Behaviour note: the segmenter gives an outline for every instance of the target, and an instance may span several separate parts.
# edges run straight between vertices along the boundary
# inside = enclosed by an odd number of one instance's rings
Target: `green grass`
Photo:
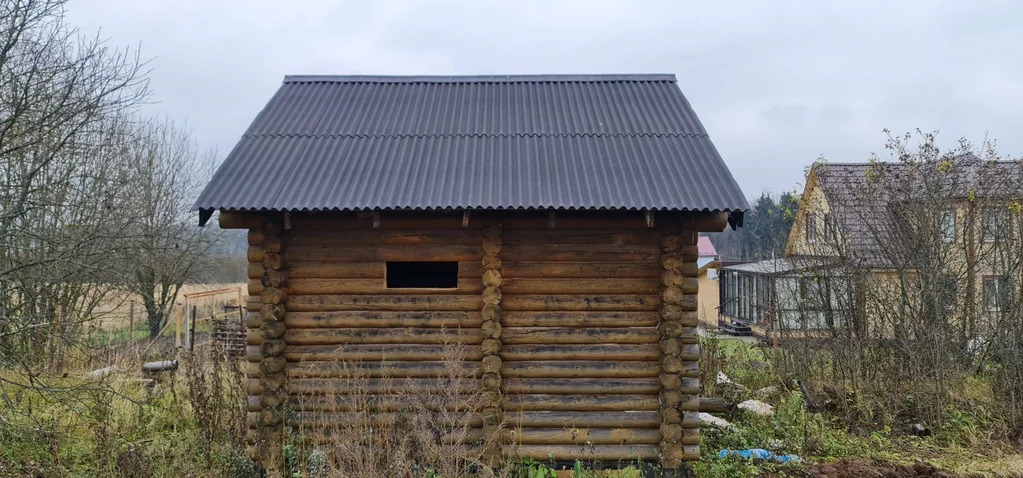
[[[132,380],[116,379],[103,387],[80,379],[49,380],[47,386],[65,391],[53,396],[35,391],[8,389],[16,403],[16,409],[3,409],[0,415],[0,476],[130,476],[133,469],[140,473],[133,476],[172,477],[190,476],[203,477],[238,477],[255,476],[242,444],[226,433],[213,440],[206,439],[189,402],[187,388],[178,378],[170,378],[152,391]],[[135,464],[131,457],[143,457]]]
[[[145,476],[161,477],[252,476],[253,471],[239,438],[227,432],[212,440],[204,437],[202,424],[190,398],[184,372],[165,379],[153,392],[129,380],[115,379],[108,389],[78,390],[55,398],[35,392],[8,390],[17,410],[0,407],[0,476],[124,476],[121,460],[132,457],[132,449],[144,458]],[[739,411],[721,416],[734,424],[733,430],[702,429],[701,450],[704,459],[693,465],[700,478],[747,476],[803,476],[806,466],[837,459],[877,458],[897,463],[910,463],[922,459],[953,471],[1023,473],[1023,457],[1007,442],[992,435],[998,420],[987,409],[990,387],[981,379],[971,378],[962,388],[979,406],[968,411],[947,409],[943,426],[935,427],[934,436],[923,438],[909,436],[903,429],[888,427],[866,431],[843,422],[840,416],[808,412],[801,393],[783,378],[776,375],[765,350],[743,342],[727,339],[703,344],[719,356],[714,359],[732,379],[748,388],[737,398],[751,398],[757,388],[768,385],[783,385],[781,393],[767,400],[774,406],[774,416],[766,418]],[[722,449],[741,449],[764,448],[782,454],[795,454],[807,461],[806,465],[783,465],[717,456]],[[524,462],[517,469],[521,478],[546,477],[553,471],[542,463]],[[49,387],[73,389],[85,383],[82,379],[67,378],[48,382]],[[585,463],[578,463],[572,475],[580,478],[598,476]],[[224,409],[225,416],[240,412]]]
[[[922,438],[911,436],[903,430],[889,427],[863,432],[827,412],[813,413],[808,411],[801,393],[795,385],[776,375],[770,363],[770,355],[762,348],[738,340],[709,338],[704,341],[704,347],[716,355],[713,360],[735,382],[746,388],[735,393],[734,400],[752,399],[756,389],[769,385],[783,385],[783,393],[767,401],[774,406],[774,416],[760,417],[741,410],[722,417],[732,421],[734,428],[726,430],[703,428],[701,432],[701,452],[703,459],[694,466],[699,477],[759,476],[804,476],[803,472],[808,465],[840,459],[879,459],[895,463],[911,463],[922,460],[956,471],[995,473],[1023,473],[1023,457],[1009,442],[994,440],[993,435],[997,420],[981,406],[967,411],[950,409],[945,412],[944,425],[934,430],[934,435]],[[802,465],[783,465],[752,461],[734,457],[720,459],[717,454],[724,449],[743,449],[764,448],[780,454],[796,454],[806,462]],[[964,388],[981,398],[991,395],[987,385],[973,378]]]

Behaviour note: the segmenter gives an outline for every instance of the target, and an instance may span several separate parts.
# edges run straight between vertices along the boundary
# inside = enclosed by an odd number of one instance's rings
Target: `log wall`
[[[438,223],[436,229],[410,228],[363,228],[365,221],[353,223],[296,219],[282,237],[288,246],[269,259],[264,244],[268,239],[259,226],[249,230],[249,311],[267,310],[266,263],[279,264],[281,291],[286,295],[282,316],[287,402],[286,424],[312,434],[334,425],[355,407],[364,407],[365,392],[375,395],[374,409],[386,412],[401,394],[417,393],[410,388],[432,389],[449,384],[444,358],[459,344],[465,344],[465,376],[479,376],[481,361],[483,286],[482,246],[484,234],[481,229],[459,229],[457,223]],[[257,312],[250,312],[247,340],[248,382],[251,442],[263,437],[261,416],[267,415],[267,379],[265,372],[268,321]],[[386,265],[387,261],[458,261],[458,287],[447,289],[386,288]],[[386,418],[386,413],[378,413],[373,419]]]
[[[661,299],[661,233],[655,228],[616,228],[614,223],[580,223],[574,224],[537,224],[505,225],[503,250],[502,349],[506,429],[505,455],[546,460],[553,453],[557,459],[656,460],[660,455],[662,421],[658,396],[661,389],[660,313]],[[695,394],[697,384],[686,383]]]
[[[430,390],[444,373],[444,344],[454,341],[468,346],[464,367],[475,381],[464,386],[482,389],[481,417],[473,422],[490,448],[484,451],[488,462],[520,457],[540,459],[659,460],[669,469],[699,458],[696,242],[698,224],[652,224],[642,220],[559,220],[511,215],[468,222],[459,219],[385,221],[295,217],[290,229],[280,234],[278,251],[262,225],[249,222],[250,297],[247,342],[249,402],[253,443],[260,425],[277,416],[266,376],[273,334],[279,330],[285,344],[279,356],[286,360],[284,393],[293,412],[286,417],[288,425],[307,429],[323,419],[321,405],[328,400],[334,408],[332,420],[344,419],[340,363],[358,363],[371,391],[385,404],[389,394],[411,387]],[[387,261],[458,261],[458,283],[453,289],[388,289],[385,278]],[[280,327],[270,325],[256,311],[274,312],[272,301],[282,299]]]

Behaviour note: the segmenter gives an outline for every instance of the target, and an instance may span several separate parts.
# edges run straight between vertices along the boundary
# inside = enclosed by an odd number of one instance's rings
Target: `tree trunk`
[[[164,324],[165,315],[164,310],[157,305],[153,299],[146,297],[148,298],[144,298],[144,302],[147,315],[147,323],[149,331],[149,337],[152,339],[157,338]]]

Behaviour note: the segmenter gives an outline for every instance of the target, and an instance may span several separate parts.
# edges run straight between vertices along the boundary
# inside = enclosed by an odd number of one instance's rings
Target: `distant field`
[[[129,327],[130,313],[134,307],[135,324],[145,320],[145,311],[139,298],[135,296],[123,296],[107,299],[97,312],[100,317],[98,325],[101,331],[107,331]],[[230,283],[189,284],[183,286],[176,301],[177,304],[183,304],[185,294],[222,289],[240,289],[244,300],[247,296],[247,284],[244,282]],[[220,309],[224,304],[237,305],[237,292],[197,299],[193,303],[200,307],[199,313],[203,315],[211,313],[215,309]]]

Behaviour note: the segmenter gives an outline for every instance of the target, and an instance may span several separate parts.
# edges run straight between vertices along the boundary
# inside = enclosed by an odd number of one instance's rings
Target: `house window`
[[[833,215],[829,214],[825,214],[824,217],[825,236],[825,240],[832,243],[837,242],[837,230],[835,222]]]
[[[458,279],[458,262],[386,262],[386,288],[456,288]]]
[[[754,300],[755,304],[754,321],[758,323],[763,319],[763,310],[766,306],[765,286],[766,278],[757,275],[756,280],[756,292]]]
[[[1007,230],[1008,220],[1007,210],[1003,208],[991,207],[983,209],[983,242],[993,242],[1005,238]]]
[[[799,295],[803,306],[807,308],[814,309],[820,308],[821,296],[821,289],[818,277],[804,277],[801,280]]]
[[[727,277],[731,294],[728,306],[729,316],[733,317],[737,317],[738,290],[738,273],[733,271],[728,273],[728,277]]]
[[[740,277],[739,288],[739,294],[738,298],[739,304],[738,312],[737,316],[742,319],[748,318],[749,282],[749,277],[745,275]]]
[[[955,212],[952,210],[945,210],[941,212],[940,219],[940,234],[942,242],[949,243],[954,242],[956,237],[956,221]]]
[[[816,232],[817,223],[816,214],[808,214],[806,217],[806,242],[811,243],[815,242],[817,231]]]
[[[983,288],[985,309],[990,312],[1000,311],[1004,304],[1006,288],[1005,278],[1000,276],[991,276],[983,278]]]

